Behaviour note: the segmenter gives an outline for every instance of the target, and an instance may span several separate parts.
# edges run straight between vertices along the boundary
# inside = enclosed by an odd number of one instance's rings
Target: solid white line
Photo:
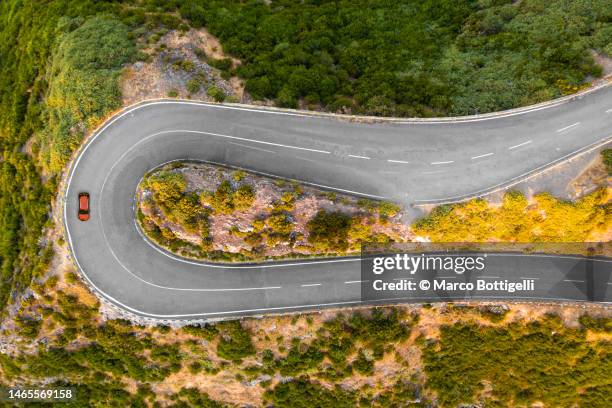
[[[532,143],[532,140],[528,140],[528,141],[521,143],[520,144],[509,147],[508,150],[512,150],[525,145]]]
[[[176,133],[180,132],[201,134],[230,139],[238,140],[267,145],[287,148],[307,151],[326,154],[331,154],[331,152],[323,150],[307,148],[303,147],[288,145],[266,141],[262,141],[254,139],[250,139],[236,136],[221,134],[210,132],[187,130],[180,129],[178,130],[171,130],[157,133],[159,134],[168,133]]]
[[[370,160],[372,158],[365,156],[353,155],[349,154],[348,157],[350,157],[354,158]]]
[[[575,282],[584,283],[584,280],[578,280],[566,279],[563,281],[568,282]]]
[[[573,124],[557,130],[556,132],[560,133],[561,132],[565,131],[580,125],[581,122],[577,122]]]
[[[491,152],[491,153],[484,154],[472,157],[471,156],[471,160],[474,160],[480,158],[487,157],[495,154]]]
[[[246,148],[264,152],[275,154],[277,152],[273,151],[264,149],[252,146],[242,144],[233,142],[228,142],[228,144],[230,144],[243,147]]]
[[[313,284],[302,284],[301,287],[309,287],[320,286],[323,284],[319,283],[315,283]]]
[[[369,282],[369,280],[356,280],[352,281],[346,281],[343,283],[347,284],[360,283],[365,282]]]
[[[446,164],[454,163],[454,161],[441,161],[437,162],[432,162],[429,164],[433,165],[437,165]]]
[[[408,164],[411,162],[400,160],[396,160],[388,159],[387,161],[391,163],[399,163],[404,164]]]

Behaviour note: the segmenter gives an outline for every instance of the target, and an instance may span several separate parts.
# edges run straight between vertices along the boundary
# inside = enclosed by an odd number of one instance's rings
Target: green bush
[[[186,86],[187,91],[191,94],[195,94],[199,92],[201,88],[202,83],[200,79],[196,78],[191,78],[193,79],[188,80]]]
[[[340,212],[329,212],[324,210],[320,210],[307,224],[307,228],[309,233],[308,238],[308,242],[312,244],[319,250],[323,252],[343,252],[347,250],[348,246],[348,233],[351,223],[351,217]]]
[[[612,176],[612,149],[604,149],[601,153],[602,159],[608,173],[608,176]]]
[[[222,102],[225,100],[226,96],[225,92],[221,89],[215,86],[210,86],[207,90],[207,95],[211,97],[217,102]]]
[[[221,358],[236,362],[237,362],[244,358],[255,354],[255,349],[251,339],[250,333],[242,327],[240,321],[232,321],[220,323],[217,326],[220,333],[220,339],[217,348],[217,355]]]
[[[424,346],[425,371],[429,387],[436,392],[441,406],[452,407],[462,403],[472,403],[482,391],[485,381],[491,385],[484,404],[490,403],[497,406],[529,406],[537,402],[543,403],[547,406],[606,406],[607,385],[606,380],[612,367],[612,359],[607,349],[609,345],[604,342],[591,342],[586,340],[586,331],[566,328],[557,317],[549,317],[545,320],[524,325],[515,323],[500,328],[482,327],[471,324],[457,324],[442,327],[440,340]]]
[[[224,51],[242,60],[234,71],[245,80],[246,90],[256,99],[275,100],[279,106],[295,108],[300,100],[307,102],[318,101],[330,111],[348,109],[355,113],[376,115],[419,116],[459,115],[489,112],[543,101],[580,88],[588,77],[601,75],[601,68],[596,65],[589,50],[593,48],[604,54],[611,52],[609,7],[606,1],[527,0],[518,2],[503,1],[458,1],[442,0],[418,2],[407,0],[391,2],[383,0],[353,0],[272,3],[216,0],[208,1],[184,0],[180,8],[181,15],[197,27],[203,24],[221,41]],[[211,64],[228,73],[232,63],[226,60],[211,60]]]
[[[341,390],[339,387],[331,390],[323,387],[306,379],[300,379],[289,382],[277,384],[272,390],[266,391],[264,397],[276,406],[290,408],[308,408],[312,407],[327,408],[340,408],[344,407],[351,408],[355,406],[355,397],[349,393]]]

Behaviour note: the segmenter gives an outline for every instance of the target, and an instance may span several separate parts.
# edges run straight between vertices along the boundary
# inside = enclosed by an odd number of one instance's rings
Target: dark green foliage
[[[294,408],[309,408],[313,407],[320,408],[340,408],[344,407],[351,408],[355,406],[355,396],[338,388],[330,390],[319,385],[311,382],[307,378],[303,378],[293,381],[279,384],[272,390],[266,391],[265,398],[274,404],[279,407]]]
[[[217,328],[220,333],[220,339],[217,348],[217,355],[222,358],[233,361],[239,361],[243,358],[255,354],[255,349],[251,339],[250,332],[242,327],[240,321],[231,321],[217,324]]]
[[[579,320],[580,324],[585,328],[591,330],[595,332],[603,332],[608,333],[612,332],[612,319],[603,317],[593,317],[587,314],[580,316]]]
[[[549,317],[543,321],[520,325],[516,323],[499,328],[481,327],[471,324],[458,324],[442,327],[440,341],[425,346],[424,358],[428,384],[437,394],[441,406],[451,407],[461,403],[471,403],[482,389],[484,381],[490,382],[492,388],[486,406],[528,406],[540,400],[547,406],[590,406],[605,407],[611,405],[609,374],[612,369],[612,358],[607,342],[592,343],[585,340],[586,331],[564,327],[558,317]]]
[[[72,151],[78,144],[83,134],[104,115],[120,105],[120,97],[116,81],[120,66],[131,58],[133,48],[124,25],[109,17],[85,20],[96,13],[113,13],[117,3],[100,1],[60,0],[41,2],[27,2],[8,0],[0,3],[0,114],[0,150],[2,157],[0,171],[0,308],[4,305],[11,289],[21,290],[29,284],[33,276],[39,276],[44,272],[52,254],[52,249],[40,248],[39,241],[57,180],[53,173],[59,171]],[[33,136],[30,155],[24,154],[24,144]],[[51,173],[44,185],[40,176],[41,167]]]
[[[246,89],[257,99],[270,99],[285,107],[296,107],[300,99],[310,104],[319,102],[330,110],[350,109],[354,112],[375,115],[416,116],[480,113],[534,103],[576,90],[588,75],[600,75],[601,71],[589,53],[589,47],[610,54],[612,30],[608,1],[529,0],[514,2],[510,0],[488,1],[465,0],[393,1],[377,0],[303,1],[280,0],[272,2],[225,0],[185,0],[180,7],[181,14],[196,26],[206,24],[208,29],[221,40],[225,51],[242,60],[236,71],[246,82]],[[230,63],[223,60],[211,62],[227,73]]]
[[[204,326],[198,325],[190,325],[182,327],[182,331],[188,334],[203,338],[207,340],[212,340],[218,333],[216,326],[208,324],[202,325]]]
[[[225,100],[226,96],[225,92],[221,89],[215,86],[210,86],[207,90],[207,95],[211,97],[217,102],[222,102]]]
[[[185,401],[189,403],[188,407],[189,406],[200,408],[221,408],[229,406],[211,399],[207,394],[201,392],[196,388],[182,388],[178,394],[180,401]]]
[[[286,357],[276,360],[276,367],[282,375],[315,374],[326,379],[337,380],[352,374],[353,368],[362,373],[372,372],[374,361],[381,359],[384,354],[384,347],[407,338],[410,332],[410,327],[414,320],[403,320],[405,316],[396,309],[373,309],[371,315],[356,312],[348,316],[342,314],[331,320],[324,323],[323,327],[318,331],[316,339],[309,344],[295,342]],[[321,372],[319,366],[325,357],[333,364]],[[357,360],[351,366],[347,360],[353,353],[357,353]]]
[[[612,149],[606,149],[601,152],[602,159],[608,173],[608,176],[612,176]]]
[[[340,212],[329,212],[324,210],[320,210],[308,223],[307,226],[309,233],[308,242],[314,245],[319,250],[323,252],[344,252],[348,247],[348,231],[350,227],[351,217]]]
[[[42,118],[49,125],[39,134],[40,158],[45,168],[52,172],[59,172],[65,165],[71,153],[78,147],[83,136],[95,124],[109,113],[121,106],[121,96],[118,81],[121,66],[133,59],[135,52],[134,44],[127,38],[127,28],[120,22],[114,19],[105,17],[97,17],[87,21],[81,26],[59,37],[59,42],[51,57],[51,68],[47,75],[49,86],[47,98],[47,116]],[[64,30],[69,30],[76,22],[63,20],[64,25],[59,26]]]

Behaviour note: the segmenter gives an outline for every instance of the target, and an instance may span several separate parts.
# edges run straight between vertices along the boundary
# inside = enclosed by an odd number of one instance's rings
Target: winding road
[[[71,252],[84,278],[101,297],[129,313],[156,319],[200,319],[259,314],[360,303],[361,279],[359,259],[339,259],[281,262],[272,264],[233,266],[209,265],[177,258],[151,245],[139,235],[134,219],[134,192],[145,172],[163,163],[180,159],[203,160],[301,181],[334,190],[376,198],[385,198],[410,205],[452,202],[509,187],[524,178],[579,153],[609,143],[612,138],[612,87],[606,86],[567,101],[492,116],[434,120],[402,120],[367,123],[305,113],[169,100],[147,102],[128,108],[114,116],[84,145],[70,170],[65,193],[64,221]],[[488,272],[502,278],[530,277],[537,281],[536,290],[521,298],[608,302],[612,297],[612,286],[609,282],[612,261],[601,259],[582,269],[583,258],[508,254],[491,254]],[[91,218],[87,223],[76,220],[78,192],[87,190],[91,196]],[[468,293],[471,298],[504,298],[495,292]],[[419,301],[401,297],[379,301]]]

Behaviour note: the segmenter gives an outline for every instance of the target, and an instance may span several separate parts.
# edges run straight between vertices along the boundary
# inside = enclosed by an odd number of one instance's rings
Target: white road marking
[[[529,180],[536,176],[552,169],[562,164],[571,159],[593,151],[609,143],[612,139],[612,135],[609,135],[589,145],[578,149],[559,158],[505,181],[494,185],[490,187],[474,191],[466,194],[435,199],[414,199],[414,206],[419,207],[435,204],[437,205],[457,203],[473,197],[485,194],[491,194],[514,186],[519,183]]]
[[[472,157],[471,156],[471,160],[473,160],[494,155],[494,153],[492,152],[490,153],[488,153]]]
[[[478,278],[489,279],[498,279],[501,277],[497,276],[478,276]]]
[[[581,122],[577,122],[575,123],[557,130],[557,131],[555,132],[560,133],[573,128],[579,126]]]
[[[277,152],[273,151],[264,149],[252,146],[242,144],[233,142],[228,142],[228,144],[239,146],[250,149],[265,152],[274,154]]]
[[[429,164],[433,165],[437,165],[446,164],[454,163],[454,161],[440,161],[436,162],[432,162]]]
[[[566,279],[563,281],[568,282],[575,282],[584,283],[584,280],[578,280]]]
[[[398,281],[405,280],[412,280],[415,278],[409,277],[405,277],[403,278],[395,278],[392,280],[400,280]]]
[[[512,150],[525,145],[532,143],[532,140],[528,140],[528,141],[521,143],[520,144],[509,147],[508,150]]]
[[[295,158],[306,161],[311,162],[316,162],[316,161],[312,159],[299,156],[295,156]]]
[[[612,108],[607,110],[606,109],[605,113],[612,113]]]
[[[541,278],[533,277],[519,277],[522,279],[538,280]]]
[[[323,150],[302,147],[277,143],[246,138],[235,136],[203,131],[187,130],[180,129],[176,130],[171,130],[157,133],[159,134],[168,133],[180,133],[178,132],[191,133],[202,134],[217,137],[244,141],[261,144],[299,150],[307,151],[326,154],[331,154],[331,152]]]
[[[319,283],[315,283],[313,284],[302,284],[301,287],[309,287],[320,286],[323,284]]]
[[[390,159],[386,160],[391,163],[399,163],[404,164],[408,164],[411,162],[401,160],[397,160]]]
[[[458,277],[456,276],[439,276],[434,278],[443,279],[454,279]]]
[[[371,282],[368,280],[356,280],[352,281],[346,281],[343,283],[347,284],[350,284],[366,282]]]
[[[353,155],[349,154],[348,157],[350,157],[354,158],[370,160],[372,158],[365,156]]]

